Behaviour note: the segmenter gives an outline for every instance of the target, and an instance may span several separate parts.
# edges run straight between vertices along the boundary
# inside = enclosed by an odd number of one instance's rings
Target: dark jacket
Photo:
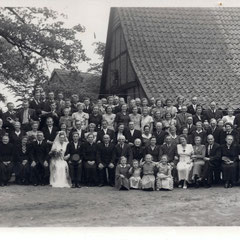
[[[127,162],[130,163],[131,163],[133,158],[132,157],[132,150],[130,146],[126,143],[125,142],[123,148],[120,147],[120,144],[116,144],[114,154],[115,164],[118,164],[121,157],[122,156],[126,157],[127,158]]]
[[[99,143],[97,146],[97,160],[98,164],[101,163],[105,166],[105,167],[109,165],[109,163],[113,163],[114,165],[114,154],[115,148],[114,144],[110,143],[109,143],[108,147],[103,143]]]
[[[102,129],[98,131],[97,136],[97,140],[95,141],[99,142],[97,141],[103,142],[103,137],[105,134],[104,129],[103,131]],[[110,137],[111,141],[113,141],[115,136],[115,134],[113,130],[109,129],[107,129],[107,133]]]
[[[142,139],[142,134],[140,130],[136,130],[136,128],[133,133],[133,135],[132,135],[130,130],[128,130],[124,131],[124,134],[126,138],[127,143],[134,143],[135,139],[140,138],[138,139]]]
[[[72,161],[72,157],[74,154],[78,154],[80,158],[79,160],[82,160],[83,158],[83,150],[82,146],[80,142],[78,142],[77,147],[76,149],[75,146],[75,145],[73,141],[69,143],[68,143],[65,154],[65,156],[69,154],[70,154],[70,159],[69,157],[68,161]]]
[[[88,142],[85,142],[82,146],[83,156],[83,160],[84,162],[91,161],[97,161],[97,145],[98,144],[94,143],[92,145]]]
[[[52,141],[52,142],[54,141],[58,131],[58,128],[54,126],[53,126],[51,134],[50,132],[48,128],[49,127],[44,127],[42,130],[42,131],[44,135],[45,140],[48,141]]]
[[[49,161],[50,158],[48,154],[49,154],[49,145],[45,142],[47,141],[42,141],[42,144],[40,145],[39,146],[37,141],[36,141],[32,143],[31,147],[30,158],[31,162],[34,161],[37,163],[43,164],[45,160],[46,161]]]

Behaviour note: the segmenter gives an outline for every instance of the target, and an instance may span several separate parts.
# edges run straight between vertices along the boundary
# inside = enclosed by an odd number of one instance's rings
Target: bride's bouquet
[[[56,159],[61,159],[62,157],[62,151],[60,150],[54,149],[52,150],[51,150],[49,154],[51,158]]]

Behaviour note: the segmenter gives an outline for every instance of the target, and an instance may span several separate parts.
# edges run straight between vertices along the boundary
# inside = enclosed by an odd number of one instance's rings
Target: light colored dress
[[[114,124],[116,116],[117,115],[112,113],[111,115],[107,114],[103,114],[103,120],[107,121],[107,125],[109,129],[114,130]]]
[[[204,158],[206,153],[206,149],[205,145],[195,146],[197,145],[193,146],[194,154],[195,155],[199,156],[198,157],[193,159],[193,164],[192,175],[193,179],[196,174],[199,178],[202,174],[202,171],[205,164]]]
[[[225,122],[223,123],[227,123],[227,122],[232,124],[233,126],[234,124],[234,122],[235,116],[231,116],[231,117],[228,115],[225,116],[221,119]]]
[[[142,169],[143,173],[142,182],[142,189],[150,189],[155,190],[155,178],[154,174],[155,164],[153,163],[147,163],[145,162]]]
[[[152,117],[153,116],[148,115],[144,117],[142,114],[141,119],[141,129],[143,133],[144,129],[144,126],[148,125],[151,126],[151,125],[154,121]]]
[[[141,175],[140,177],[141,172],[141,168],[135,168],[137,169],[132,169],[132,174],[129,180],[130,184],[130,188],[137,189],[141,189]]]
[[[191,155],[192,155],[194,151],[192,146],[191,144],[187,144],[184,148],[181,144],[178,144],[177,147],[177,152],[179,156],[179,161],[177,165],[178,175],[179,181],[184,180],[189,181],[189,177],[191,170],[193,166],[192,160],[191,159]]]
[[[172,190],[173,188],[173,178],[171,174],[172,168],[170,165],[170,164],[163,165],[162,163],[159,163],[158,167],[158,171],[157,175],[156,180],[157,189],[163,189]]]
[[[71,180],[69,174],[68,164],[67,163],[63,158],[66,151],[67,146],[68,142],[64,142],[62,145],[59,143],[55,144],[54,142],[51,151],[56,150],[61,152],[61,157],[57,158],[53,158],[52,156],[50,163],[50,185],[53,187],[58,188],[62,188],[67,187],[65,188],[70,188],[71,184]]]
[[[72,118],[74,123],[77,121],[81,121],[82,123],[82,129],[85,130],[87,128],[88,124],[89,114],[84,112],[80,113],[78,112],[76,112],[72,114]]]
[[[175,106],[171,106],[169,107],[165,106],[164,109],[165,109],[165,113],[169,112],[169,114],[170,112],[172,116],[175,117],[178,111],[176,107]]]
[[[134,121],[134,126],[136,130],[141,130],[141,115],[139,114],[133,115],[135,114],[129,114],[130,119],[133,123]]]

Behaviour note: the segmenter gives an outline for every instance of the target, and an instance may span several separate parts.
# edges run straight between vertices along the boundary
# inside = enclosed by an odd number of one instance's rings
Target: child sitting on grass
[[[133,166],[130,168],[129,173],[131,176],[129,180],[130,184],[130,188],[133,189],[141,189],[141,167],[140,169],[138,160],[134,159],[133,162]]]
[[[155,189],[155,177],[154,175],[156,163],[152,161],[152,155],[148,154],[145,156],[145,160],[142,164],[143,177],[142,178],[142,189],[145,190],[154,191]]]
[[[116,168],[115,179],[115,187],[119,190],[129,190],[130,186],[129,185],[129,171],[130,167],[131,166],[127,165],[127,160],[123,155],[120,159],[120,164],[118,164]]]
[[[171,166],[168,162],[168,159],[167,155],[163,155],[160,162],[157,167],[158,170],[157,175],[156,182],[157,188],[156,190],[164,189],[165,190],[172,190],[173,188],[173,178],[171,174],[172,167]]]

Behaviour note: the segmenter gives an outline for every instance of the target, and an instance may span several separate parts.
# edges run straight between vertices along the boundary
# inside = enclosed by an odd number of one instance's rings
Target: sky
[[[110,8],[119,6],[124,7],[220,7],[220,3],[222,3],[222,7],[240,7],[240,0],[191,0],[0,0],[0,7],[8,6],[9,7],[47,7],[67,15],[66,25],[70,27],[79,24],[83,25],[86,29],[86,31],[78,36],[82,41],[86,54],[91,60],[93,62],[99,62],[98,56],[94,52],[94,47],[92,44],[97,41],[106,42],[108,23]],[[81,63],[79,67],[80,71],[86,71],[89,66],[87,63]],[[4,89],[8,98],[7,101],[15,101],[15,97]],[[52,65],[50,71],[56,66]],[[5,86],[0,85],[0,88]],[[94,37],[95,34],[96,40]],[[49,73],[50,76],[51,71]]]

